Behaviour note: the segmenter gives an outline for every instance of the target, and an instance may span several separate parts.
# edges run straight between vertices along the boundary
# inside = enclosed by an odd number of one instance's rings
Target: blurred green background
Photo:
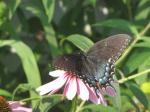
[[[84,103],[81,110],[75,112],[78,112],[130,112],[147,112],[150,108],[150,56],[150,0],[0,0],[0,95],[5,97],[9,100],[21,100],[25,99],[29,105],[32,104],[32,108],[36,111],[46,112],[47,111],[52,112],[50,111],[68,112],[72,110],[72,106],[71,101],[63,100],[60,95],[55,95],[51,97],[41,98],[38,95],[35,91],[35,88],[52,80],[52,78],[48,76],[48,72],[52,70],[51,63],[53,58],[59,55],[70,53],[80,50],[86,51],[86,47],[83,43],[88,45],[90,40],[94,42],[94,43],[111,35],[122,33],[129,34],[133,39],[133,44],[129,47],[128,51],[119,64],[117,64],[117,78],[120,79],[120,86],[118,89],[119,93],[117,98],[111,98],[106,96],[109,104],[107,107],[100,105],[95,105],[89,102]],[[132,76],[136,76],[129,81],[121,79],[124,77],[129,77]],[[83,103],[79,100],[77,104]]]

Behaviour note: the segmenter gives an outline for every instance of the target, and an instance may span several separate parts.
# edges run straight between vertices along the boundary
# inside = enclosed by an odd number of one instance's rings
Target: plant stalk
[[[118,82],[121,83],[123,83],[129,80],[131,80],[135,78],[145,74],[150,73],[150,69],[148,69],[146,70],[141,72],[130,76],[119,80]]]

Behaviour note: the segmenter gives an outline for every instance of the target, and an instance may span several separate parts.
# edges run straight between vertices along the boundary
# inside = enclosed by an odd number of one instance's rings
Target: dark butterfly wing
[[[92,75],[95,79],[95,80],[99,82],[99,84],[103,86],[110,85],[110,82],[114,80],[113,78],[114,72],[114,64],[115,62],[120,56],[123,52],[124,50],[128,45],[131,39],[131,37],[125,34],[119,34],[117,35],[111,36],[101,41],[96,42],[92,48],[90,48],[86,55],[87,59],[93,61],[90,63],[94,63],[94,66],[92,66],[89,64],[90,67],[85,67],[93,69],[91,71],[93,72],[87,72],[86,77],[91,77]]]
[[[101,41],[98,41],[97,44],[96,42],[92,48],[91,47],[87,54],[89,57],[93,57],[92,56],[99,60],[99,59],[103,59],[108,60],[109,58],[113,58],[114,61],[117,60],[124,50],[128,45],[131,39],[132,38],[128,35],[124,34],[120,34],[112,36],[111,36]]]
[[[81,67],[79,67],[83,65],[79,64],[83,62],[82,60],[82,56],[84,56],[80,53],[76,53],[74,54],[70,54],[58,57],[57,58],[53,60],[53,65],[56,69],[65,70],[69,72],[71,72],[75,74],[79,74],[77,73],[79,72]]]
[[[82,53],[77,53],[73,54],[70,54],[58,57],[57,58],[53,60],[53,66],[57,69],[64,70],[68,72],[73,73],[73,74],[78,76],[83,79],[86,79],[83,81],[87,81],[85,80],[89,78],[85,76],[87,76],[87,71],[89,75],[89,73],[92,73],[91,69],[92,68],[90,67],[95,65],[92,60],[88,60],[84,54]],[[92,75],[91,75],[92,77],[94,76]]]
[[[88,85],[93,86],[95,83],[95,78],[93,74],[90,73],[92,73],[95,71],[91,72],[93,71],[91,70],[95,70],[91,68],[91,66],[93,67],[95,66],[96,68],[96,65],[93,60],[88,59],[86,56],[86,54],[82,53],[74,53],[76,54],[71,54],[58,57],[57,58],[53,60],[53,65],[55,68],[60,70],[64,70],[73,74],[81,78],[81,80],[82,78],[84,82],[90,84]]]

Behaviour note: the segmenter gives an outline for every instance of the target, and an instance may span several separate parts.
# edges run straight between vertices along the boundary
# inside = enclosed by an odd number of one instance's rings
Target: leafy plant
[[[9,100],[11,99],[26,102],[32,106],[33,111],[57,111],[61,112],[65,111],[84,112],[108,112],[110,111],[115,112],[138,111],[142,112],[150,110],[150,91],[149,87],[150,85],[149,81],[150,65],[150,0],[106,0],[76,0],[72,1],[68,0],[32,0],[28,1],[24,0],[2,0],[0,3],[0,66],[0,95],[5,97]],[[51,77],[48,77],[48,72],[52,70],[51,64],[53,59],[57,56],[74,52],[80,50],[85,52],[96,42],[111,35],[120,33],[125,33],[133,37],[133,40],[116,64],[116,75],[119,84],[117,88],[118,96],[112,99],[109,96],[107,99],[108,103],[107,107],[100,105],[95,105],[88,102],[82,101],[76,97],[73,101],[67,101],[60,95],[44,96],[42,97],[34,90],[41,85],[51,81]]]

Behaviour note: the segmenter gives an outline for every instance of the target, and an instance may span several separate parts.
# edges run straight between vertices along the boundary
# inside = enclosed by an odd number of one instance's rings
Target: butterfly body
[[[131,37],[125,34],[119,34],[107,38],[101,41],[96,42],[88,51],[87,53],[83,53],[81,52],[58,57],[53,62],[54,66],[58,69],[65,70],[70,72],[74,74],[78,77],[82,79],[84,82],[85,83],[94,88],[96,91],[107,87],[107,86],[111,86],[111,82],[115,81],[114,80],[115,69],[114,65],[116,61],[121,55],[129,43],[131,39]]]

